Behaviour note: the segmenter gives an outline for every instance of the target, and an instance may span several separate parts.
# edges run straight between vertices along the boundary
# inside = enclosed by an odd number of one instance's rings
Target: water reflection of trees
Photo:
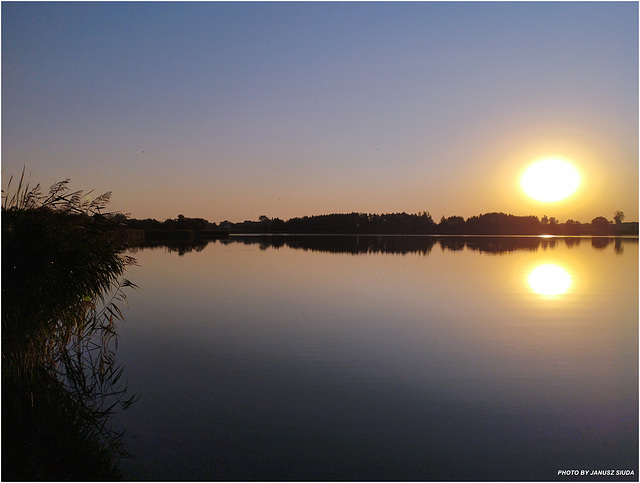
[[[192,241],[169,241],[147,242],[134,246],[130,247],[129,251],[133,254],[146,249],[161,249],[168,253],[176,253],[180,256],[192,251],[199,252],[203,250],[210,242],[214,242],[217,240],[200,239],[196,239]]]
[[[165,242],[147,243],[130,249],[132,253],[145,249],[163,249],[170,253],[184,254],[192,251],[201,252],[209,243],[258,245],[261,250],[276,249],[283,247],[308,251],[316,251],[343,254],[373,254],[377,253],[404,254],[414,253],[428,255],[436,245],[444,251],[456,251],[469,250],[492,254],[503,254],[519,251],[531,251],[553,249],[563,244],[570,248],[577,247],[585,240],[595,249],[602,250],[613,244],[616,253],[622,253],[623,242],[638,243],[638,238],[602,237],[580,237],[492,236],[442,236],[398,235],[235,235],[225,239],[200,239],[190,242]]]
[[[581,242],[581,238],[577,237],[568,237],[564,239],[565,243],[566,246],[570,248],[579,246]]]
[[[552,249],[563,243],[569,247],[578,247],[582,239],[578,237],[509,237],[437,236],[367,235],[355,236],[291,236],[280,236],[252,237],[234,236],[219,242],[225,244],[239,243],[250,244],[258,244],[261,249],[286,247],[313,251],[354,254],[377,253],[403,254],[414,253],[428,255],[437,244],[444,251],[455,251],[468,250],[494,254],[503,254],[519,251],[531,251]],[[622,238],[599,238],[592,240],[592,247],[602,249],[614,243],[617,253],[621,253]],[[637,243],[637,238],[624,240]]]

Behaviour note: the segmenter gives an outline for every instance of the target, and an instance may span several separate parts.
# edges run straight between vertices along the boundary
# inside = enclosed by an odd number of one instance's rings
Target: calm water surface
[[[240,237],[176,251],[163,246],[135,251],[138,264],[127,276],[141,288],[130,293],[126,322],[121,324],[118,358],[125,365],[131,391],[140,395],[140,401],[114,419],[114,424],[127,430],[127,448],[136,456],[122,464],[126,479],[393,480],[558,480],[559,469],[614,469],[638,471],[638,239],[527,238],[337,237]]]

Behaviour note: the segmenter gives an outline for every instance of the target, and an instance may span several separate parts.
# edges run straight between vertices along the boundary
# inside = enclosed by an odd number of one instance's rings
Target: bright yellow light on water
[[[581,182],[581,178],[577,169],[570,163],[562,159],[556,158],[545,158],[534,163],[525,170],[520,179],[521,186],[525,193],[532,198],[538,201],[545,202],[555,202],[566,198],[572,195],[578,188]]]
[[[570,274],[564,269],[554,264],[545,264],[537,267],[531,271],[528,277],[528,281],[529,285],[534,292],[543,295],[560,295],[566,293],[570,288],[572,284],[572,280]]]

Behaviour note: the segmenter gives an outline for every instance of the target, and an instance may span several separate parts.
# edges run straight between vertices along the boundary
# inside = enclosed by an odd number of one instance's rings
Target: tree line
[[[133,219],[124,220],[125,225],[130,228],[149,230],[226,230],[232,233],[353,234],[414,234],[457,235],[605,235],[638,234],[638,223],[624,223],[624,213],[620,210],[615,212],[611,221],[603,216],[594,217],[589,224],[569,219],[562,224],[556,217],[519,216],[497,212],[486,213],[470,217],[466,219],[461,216],[442,217],[437,223],[427,210],[416,214],[398,213],[380,214],[350,213],[295,217],[285,221],[279,218],[270,218],[262,214],[257,221],[246,220],[239,223],[233,223],[226,220],[217,225],[202,218],[191,218],[180,215],[174,219],[168,219],[163,222],[152,219],[139,220]]]
[[[136,229],[141,229],[147,231],[199,230],[216,229],[217,227],[216,223],[211,223],[207,220],[202,218],[194,218],[186,217],[181,213],[174,219],[169,218],[162,222],[152,218],[140,219],[128,218],[123,216],[120,220],[127,228]]]

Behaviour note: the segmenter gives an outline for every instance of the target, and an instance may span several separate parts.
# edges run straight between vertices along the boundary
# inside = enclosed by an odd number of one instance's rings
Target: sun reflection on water
[[[570,274],[563,268],[557,265],[549,263],[538,266],[531,271],[528,276],[528,283],[531,289],[536,293],[541,295],[550,296],[561,295],[569,291],[572,284],[572,279]]]

